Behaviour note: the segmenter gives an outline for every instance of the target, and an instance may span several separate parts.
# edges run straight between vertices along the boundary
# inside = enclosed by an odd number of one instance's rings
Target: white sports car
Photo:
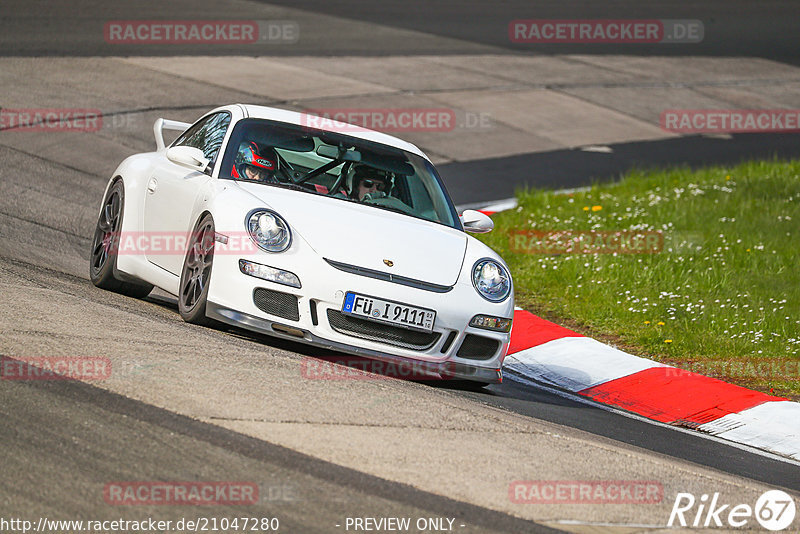
[[[106,188],[93,241],[89,276],[96,286],[143,298],[156,286],[177,296],[181,316],[190,323],[209,324],[218,321],[258,332],[411,367],[432,378],[455,378],[493,384],[502,380],[502,363],[507,351],[514,308],[513,285],[507,266],[495,252],[465,232],[488,232],[494,227],[490,218],[470,209],[459,217],[432,163],[416,146],[388,135],[328,119],[321,127],[319,117],[273,108],[236,104],[212,110],[192,125],[158,118],[154,126],[157,151],[130,156],[120,164]],[[183,131],[170,146],[164,146],[163,129]]]

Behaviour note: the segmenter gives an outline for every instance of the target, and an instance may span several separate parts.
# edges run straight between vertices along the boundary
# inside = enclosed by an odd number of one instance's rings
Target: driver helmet
[[[350,197],[358,200],[358,190],[359,184],[363,181],[370,182],[374,182],[378,184],[378,192],[382,196],[388,196],[391,191],[393,184],[393,178],[390,173],[364,164],[355,164],[350,170],[348,174],[348,189],[350,192]]]
[[[248,167],[257,174],[259,181],[272,182],[277,182],[276,173],[279,167],[279,159],[275,150],[271,147],[263,148],[259,147],[256,143],[252,142],[242,142],[239,147],[232,171],[232,177],[242,179],[251,179],[245,171]]]

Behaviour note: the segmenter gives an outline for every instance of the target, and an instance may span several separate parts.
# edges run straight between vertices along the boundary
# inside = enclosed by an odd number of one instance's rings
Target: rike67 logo
[[[794,499],[786,493],[780,490],[769,490],[760,496],[753,507],[748,504],[724,504],[720,499],[720,494],[715,492],[709,500],[709,495],[703,494],[698,501],[692,493],[678,493],[671,512],[667,526],[696,527],[720,527],[727,526],[740,528],[748,526],[752,517],[764,528],[771,531],[778,531],[786,529],[793,523],[796,512],[796,505]]]

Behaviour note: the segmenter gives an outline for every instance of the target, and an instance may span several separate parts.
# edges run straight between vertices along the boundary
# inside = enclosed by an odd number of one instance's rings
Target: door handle
[[[147,189],[148,193],[153,193],[156,191],[158,184],[157,180],[153,176],[149,181],[147,185]]]

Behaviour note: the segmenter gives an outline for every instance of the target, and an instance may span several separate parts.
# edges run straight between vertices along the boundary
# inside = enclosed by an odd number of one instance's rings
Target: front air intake
[[[440,339],[440,334],[435,332],[422,332],[403,328],[353,317],[332,309],[328,309],[327,314],[330,326],[336,331],[350,336],[415,350],[425,350],[433,346]]]
[[[487,360],[492,358],[496,353],[500,344],[498,340],[472,334],[467,334],[457,352],[457,356],[465,359],[482,360]]]
[[[258,288],[254,290],[253,300],[255,304],[261,311],[282,318],[296,321],[299,320],[299,313],[298,300],[296,296],[291,294],[285,293],[263,288]]]

